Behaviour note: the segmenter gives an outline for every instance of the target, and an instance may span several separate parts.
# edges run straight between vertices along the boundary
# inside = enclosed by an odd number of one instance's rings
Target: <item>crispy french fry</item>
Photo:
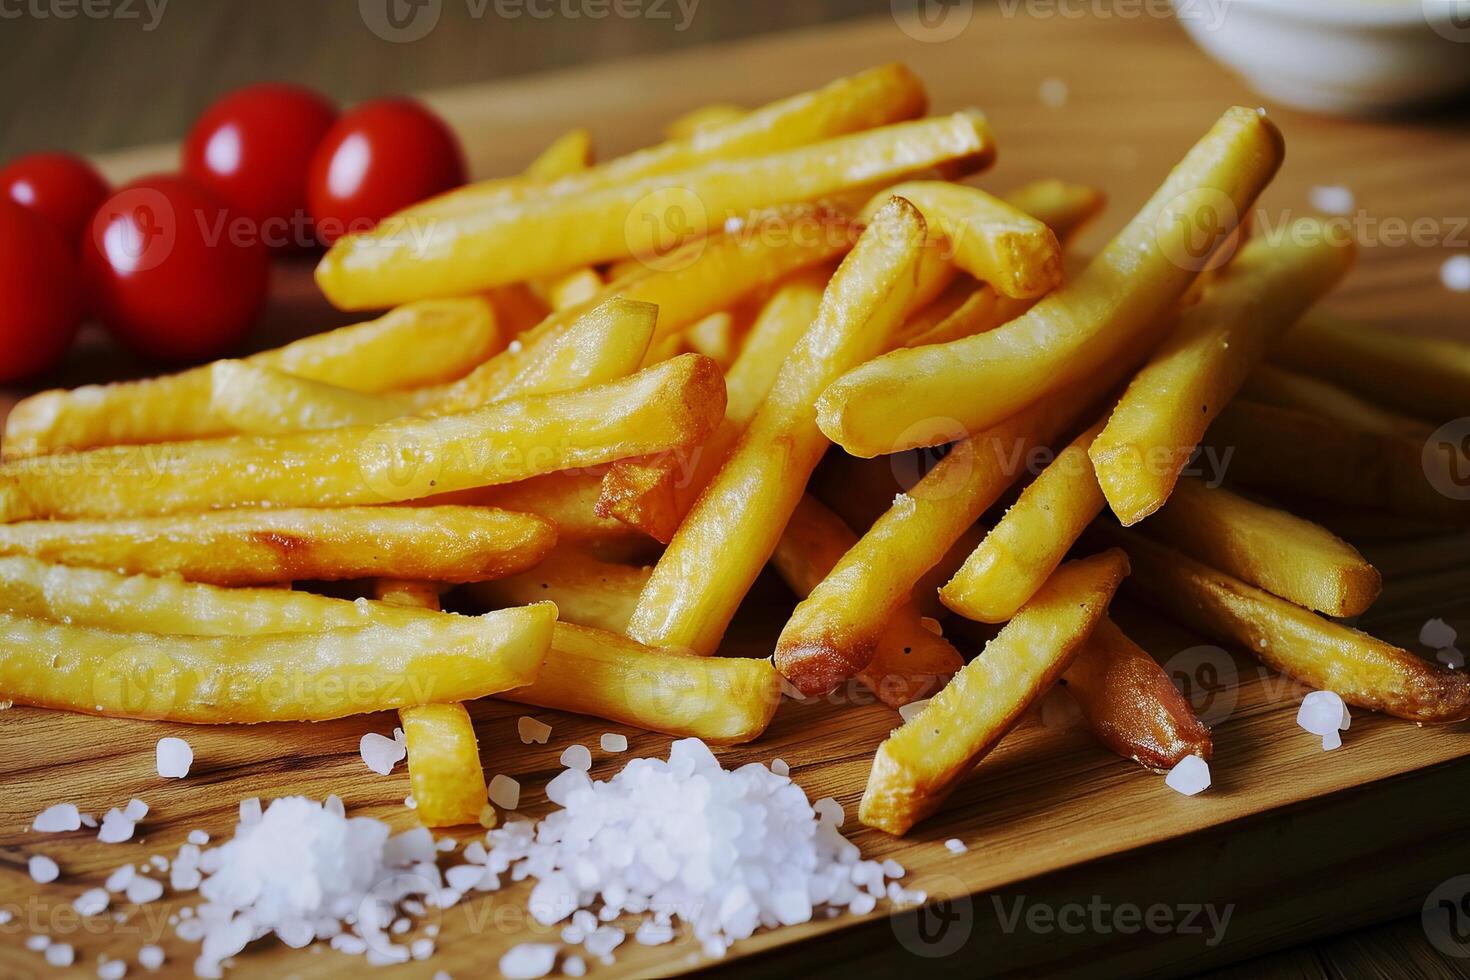
[[[1102,509],[1105,502],[1086,450],[1106,420],[1100,421],[1073,441],[1040,473],[988,533],[951,580],[940,591],[940,599],[950,609],[970,619],[986,623],[1001,623],[1010,619],[1035,594],[1065,558],[1068,551]]]
[[[883,703],[895,708],[928,696],[941,687],[965,663],[957,650],[939,633],[937,621],[930,628],[913,602],[898,606],[878,640],[872,661],[857,676]],[[803,598],[828,575],[833,567],[857,541],[857,535],[833,512],[807,493],[795,509],[772,556],[772,564],[793,592]]]
[[[573,321],[567,330],[538,348],[535,356],[527,360],[521,372],[494,393],[491,403],[524,395],[556,393],[614,381],[637,372],[653,336],[658,316],[658,308],[650,303],[614,296],[599,303]]]
[[[572,546],[555,549],[532,570],[467,586],[464,592],[486,608],[499,608],[546,600],[557,603],[560,621],[620,633],[624,632],[640,592],[650,573],[649,567],[605,561]]]
[[[870,456],[923,444],[922,435],[936,440],[941,435],[920,423],[937,418],[953,418],[973,433],[984,430],[1044,396],[1087,377],[1148,328],[1178,300],[1274,174],[1283,154],[1279,131],[1256,110],[1230,109],[1179,165],[1140,212],[1088,267],[1021,317],[996,329],[947,343],[895,351],[852,370],[823,393],[817,408],[822,431],[853,455]]]
[[[863,824],[900,836],[940,807],[963,777],[990,751],[1036,699],[1048,690],[1067,668],[1105,614],[1112,595],[1128,571],[1128,560],[1117,550],[1066,563],[978,655],[916,715],[889,736],[878,749],[858,813]]]
[[[701,106],[682,114],[669,122],[665,128],[665,135],[671,140],[686,139],[704,131],[720,128],[734,122],[748,114],[749,110],[737,105],[726,103],[714,103]]]
[[[0,515],[6,522],[41,517],[131,517],[246,506],[327,507],[411,500],[473,487],[511,483],[550,472],[588,466],[694,443],[708,435],[724,415],[724,384],[717,365],[697,355],[687,355],[614,383],[565,394],[528,396],[459,415],[430,419],[405,418],[370,427],[351,427],[271,437],[244,436],[137,447],[106,447],[67,458],[37,457],[0,465]]]
[[[553,310],[565,310],[589,301],[601,293],[605,285],[602,277],[594,268],[582,267],[552,280],[547,287],[547,294]]]
[[[1470,415],[1470,345],[1453,341],[1410,336],[1353,322],[1323,311],[1311,311],[1286,335],[1275,354],[1275,360],[1285,366],[1333,381],[1383,404],[1436,423]]]
[[[555,525],[537,516],[489,508],[445,507],[365,507],[290,509],[239,509],[210,514],[95,521],[44,521],[0,524],[0,554],[21,554],[64,564],[109,568],[136,574],[179,575],[189,580],[224,585],[255,585],[294,580],[335,580],[406,574],[433,581],[468,582],[514,574],[533,567],[551,552],[556,540]]]
[[[1105,195],[1095,187],[1054,179],[1042,179],[1021,185],[1003,196],[1006,202],[1046,224],[1065,246],[1084,226],[1101,212],[1105,204]]]
[[[1336,692],[1346,703],[1422,723],[1456,722],[1470,718],[1470,674],[1443,667],[1376,638],[1330,620],[1197,561],[1144,536],[1099,526],[1102,535],[1126,548],[1133,566],[1130,590],[1216,640],[1237,644],[1267,665],[1314,688]]]
[[[1432,427],[1423,421],[1385,409],[1328,381],[1266,363],[1256,367],[1241,389],[1240,396],[1255,402],[1313,414],[1356,430],[1377,434],[1406,436],[1421,441],[1429,436]]]
[[[629,625],[629,635],[651,646],[685,648],[707,655],[714,652],[736,608],[774,550],[784,526],[828,444],[813,420],[815,396],[838,374],[881,349],[900,322],[911,296],[913,271],[927,235],[922,217],[904,200],[896,198],[879,212],[833,277],[824,294],[817,318],[784,362],[776,380],[723,467],[697,501],[655,567]]]
[[[728,311],[721,311],[697,322],[688,328],[681,336],[690,351],[711,357],[725,370],[732,364],[739,348],[743,324]]]
[[[480,363],[505,344],[489,304],[480,299],[454,299],[408,304],[371,321],[317,335],[247,358],[249,363],[361,391],[378,392],[454,379]],[[4,452],[7,459],[102,446],[196,438],[228,432],[210,413],[211,375],[207,366],[157,378],[42,392],[18,403],[5,420]]]
[[[502,699],[589,715],[679,737],[695,737],[721,744],[747,743],[765,731],[781,699],[780,678],[767,659],[689,656],[653,649],[614,633],[558,622],[545,664],[533,684],[499,695]]]
[[[412,407],[390,394],[369,394],[289,374],[270,367],[234,360],[222,360],[211,364],[211,394],[209,410],[229,431],[262,435],[276,435],[294,432],[357,425],[373,425],[412,413]]]
[[[1366,611],[1382,590],[1381,575],[1354,547],[1321,526],[1280,509],[1259,503],[1193,479],[1181,480],[1169,502],[1148,523],[1149,533],[1200,561],[1297,604],[1334,617],[1356,616]]]
[[[1278,242],[1262,239],[1249,242],[1211,284],[1198,304],[1181,314],[1178,325],[1133,380],[1089,450],[1098,481],[1114,513],[1125,526],[1141,521],[1164,504],[1204,432],[1266,353],[1276,334],[1288,327],[1345,275],[1355,253],[1350,244],[1334,242],[1315,218],[1295,221]]]
[[[680,247],[755,209],[819,198],[844,189],[907,175],[947,160],[981,168],[993,157],[994,145],[982,116],[966,111],[950,116],[894,125],[763,156],[708,163],[694,169],[645,178],[580,194],[509,202],[474,212],[421,219],[387,218],[370,232],[339,238],[316,268],[316,282],[328,299],[344,309],[364,309],[427,297],[456,295],[566,270],[570,267],[638,256],[655,265],[667,262]]]
[[[170,636],[46,622],[0,612],[0,696],[18,703],[106,715],[207,724],[323,720],[414,705],[479,698],[533,682],[551,642],[556,607],[547,603],[472,617],[447,616],[396,626],[374,624],[316,632],[235,636]]]
[[[534,180],[552,180],[589,169],[593,163],[592,136],[586,128],[574,128],[559,137],[541,151],[525,168],[524,175]]]
[[[1108,749],[1155,771],[1169,770],[1190,754],[1209,761],[1213,751],[1212,735],[1160,665],[1118,628],[1110,618],[1102,619],[1072,663],[1061,678],[1096,738]]]
[[[902,196],[921,210],[932,235],[942,236],[952,252],[955,265],[1005,296],[1021,298],[1040,297],[1060,284],[1062,271],[1060,245],[1054,232],[1043,222],[1000,199],[976,188],[940,181],[909,181],[885,190],[866,207],[862,215],[869,216],[890,196]]]
[[[629,525],[615,519],[599,517],[595,511],[603,479],[596,471],[549,474],[510,484],[425,499],[421,504],[456,503],[495,507],[536,514],[552,521],[557,527],[559,543],[594,547],[599,553],[610,552],[620,557],[648,552],[649,539]]]

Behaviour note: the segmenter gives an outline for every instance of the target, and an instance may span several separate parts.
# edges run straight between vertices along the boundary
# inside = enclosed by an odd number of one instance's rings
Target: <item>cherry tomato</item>
[[[389,214],[465,182],[465,166],[459,142],[444,122],[419,103],[405,99],[381,99],[363,104],[343,114],[321,142],[312,161],[308,185],[309,209],[322,240],[329,243],[349,231],[364,231]]]
[[[67,246],[73,249],[79,246],[87,224],[98,205],[108,194],[109,186],[87,161],[69,154],[56,152],[33,153],[18,158],[0,170],[0,195],[34,210],[51,223]]]
[[[242,88],[218,100],[199,117],[189,133],[182,150],[183,173],[218,193],[236,212],[258,224],[266,244],[278,250],[311,245],[312,237],[305,219],[307,174],[315,149],[336,118],[336,109],[328,100],[306,88],[284,83],[263,83]]]
[[[42,215],[9,200],[0,200],[0,299],[0,381],[10,382],[42,372],[58,364],[75,335],[80,322],[80,297],[76,258],[55,228]]]
[[[203,360],[227,353],[247,334],[265,299],[269,275],[269,254],[253,224],[230,211],[222,197],[186,177],[167,175],[142,179],[117,190],[98,210],[83,244],[83,271],[91,304],[105,325],[124,344],[148,356],[171,361]]]

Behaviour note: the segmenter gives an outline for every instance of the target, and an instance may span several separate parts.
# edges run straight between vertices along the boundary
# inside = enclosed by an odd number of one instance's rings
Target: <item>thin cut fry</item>
[[[938,439],[940,434],[920,423],[937,418],[954,418],[970,432],[982,431],[1044,396],[1060,390],[1099,369],[1133,338],[1146,330],[1178,300],[1274,174],[1282,157],[1281,137],[1275,127],[1254,109],[1230,109],[1166,180],[1146,206],[1088,267],[1021,317],[1000,328],[948,343],[896,351],[852,370],[823,394],[818,406],[819,423],[826,435],[854,455],[873,456]]]
[[[557,548],[530,571],[468,586],[464,592],[487,609],[521,605],[543,600],[555,602],[559,611],[559,621],[623,634],[650,571],[649,567],[605,561],[573,547]]]
[[[1200,303],[1182,313],[1177,327],[1133,380],[1089,450],[1099,483],[1113,512],[1125,526],[1138,522],[1162,506],[1208,426],[1265,355],[1276,334],[1290,326],[1312,304],[1341,279],[1353,260],[1353,247],[1332,241],[1318,221],[1305,219],[1294,223],[1278,241],[1259,239],[1248,243],[1206,290]]]
[[[382,392],[454,379],[479,364],[505,344],[490,305],[481,299],[454,299],[408,304],[371,321],[313,336],[246,359],[250,363],[361,391]],[[210,413],[211,377],[208,366],[156,378],[44,392],[18,402],[5,421],[4,450],[7,459],[104,446],[196,438],[228,432]]]
[[[550,180],[589,169],[593,163],[592,136],[586,128],[574,128],[559,137],[541,151],[525,168],[525,175],[534,180]]]
[[[373,425],[412,413],[412,407],[390,394],[368,394],[286,373],[270,367],[232,360],[221,360],[210,366],[212,380],[209,411],[232,431],[251,434],[270,435],[354,425]]]
[[[565,310],[591,300],[601,292],[605,285],[602,277],[594,268],[582,267],[557,278],[548,284],[547,291],[548,298],[554,310]]]
[[[727,103],[713,103],[700,106],[676,117],[665,126],[665,135],[671,140],[687,139],[701,132],[725,126],[747,115],[751,111],[743,107]]]
[[[559,543],[593,547],[605,557],[647,553],[651,541],[641,533],[618,520],[598,516],[596,511],[602,480],[597,470],[587,472],[554,473],[514,483],[425,499],[417,504],[457,503],[493,507],[536,514],[553,522],[557,528]]]
[[[405,418],[370,427],[352,427],[271,437],[244,436],[137,447],[105,447],[67,458],[37,457],[0,466],[0,516],[6,521],[51,517],[132,517],[247,506],[326,507],[411,500],[468,488],[516,482],[534,476],[687,445],[706,437],[724,414],[724,384],[717,365],[697,355],[685,355],[618,382],[566,394],[529,396],[458,415],[429,419]]]
[[[817,394],[838,374],[881,349],[900,321],[910,297],[913,271],[927,234],[921,215],[904,200],[896,198],[879,212],[828,284],[816,320],[784,362],[777,379],[728,460],[699,499],[658,562],[629,625],[629,635],[652,646],[686,648],[705,655],[713,653],[738,605],[774,550],[784,526],[828,444],[815,425],[813,406]]]
[[[1050,688],[1075,657],[1104,615],[1114,592],[1128,571],[1128,560],[1117,550],[1067,563],[1056,571],[1044,587],[953,680],[878,748],[858,813],[863,824],[900,836],[943,804],[955,787],[998,742],[1038,697]]]
[[[189,580],[223,585],[255,585],[294,580],[338,580],[397,574],[442,582],[468,582],[514,574],[533,567],[552,551],[557,536],[551,522],[532,515],[488,508],[442,507],[365,507],[290,509],[237,509],[217,513],[103,521],[43,521],[0,524],[0,554],[21,554],[64,564],[108,568],[136,574],[179,575]]]

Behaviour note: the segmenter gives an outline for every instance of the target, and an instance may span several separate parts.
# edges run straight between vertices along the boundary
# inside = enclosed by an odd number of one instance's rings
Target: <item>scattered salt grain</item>
[[[83,813],[79,818],[82,826],[90,829],[94,829],[98,826],[98,822],[94,815]]]
[[[586,964],[582,957],[575,955],[567,957],[563,962],[562,967],[562,972],[565,976],[574,977],[581,977],[585,975],[587,970]]]
[[[950,838],[943,843],[947,850],[954,854],[959,854],[967,852],[968,848],[962,841],[956,838]]]
[[[1330,691],[1313,691],[1304,698],[1296,719],[1299,726],[1310,733],[1321,737],[1324,751],[1336,749],[1342,744],[1339,732],[1350,727],[1350,713],[1340,696]]]
[[[97,974],[100,980],[121,980],[126,975],[128,968],[126,961],[119,959],[99,959]]]
[[[150,971],[156,971],[165,963],[165,954],[163,949],[156,945],[149,944],[140,948],[137,955],[139,964]]]
[[[501,957],[498,964],[501,974],[509,980],[535,980],[550,973],[554,966],[558,949],[557,945],[544,943],[525,943],[513,947]]]
[[[168,871],[170,863],[169,859],[161,855],[155,855],[149,858],[149,863],[156,871]]]
[[[406,796],[403,803],[406,808],[413,810],[417,808],[417,800],[411,795]]]
[[[87,916],[94,916],[99,915],[107,909],[110,903],[110,895],[105,888],[93,888],[85,891],[73,902],[73,906],[80,915]]]
[[[543,744],[547,742],[552,731],[551,726],[529,716],[521,716],[517,723],[518,734],[523,744]]]
[[[1314,209],[1330,214],[1345,215],[1351,213],[1355,205],[1355,196],[1349,188],[1339,185],[1313,186],[1309,192],[1309,200]]]
[[[52,943],[46,947],[44,955],[47,963],[52,966],[59,967],[69,967],[75,962],[75,949],[70,943]]]
[[[34,952],[39,952],[44,950],[51,945],[51,939],[47,936],[38,934],[27,937],[24,944],[27,949]]]
[[[37,815],[32,825],[32,830],[44,833],[57,833],[75,831],[81,827],[80,814],[77,807],[70,803],[60,803],[47,808]]]
[[[845,823],[845,812],[841,805],[834,799],[830,797],[825,797],[812,804],[812,808],[821,822],[839,828]]]
[[[1453,670],[1463,669],[1466,663],[1464,654],[1454,647],[1449,647],[1436,652],[1436,660]]]
[[[262,817],[262,810],[261,803],[258,797],[251,797],[241,801],[239,805],[239,820],[241,824],[249,824],[258,823]]]
[[[626,736],[618,733],[605,733],[600,736],[599,745],[603,752],[618,753],[625,752],[629,746]]]
[[[389,775],[397,764],[405,758],[407,753],[406,744],[374,732],[369,732],[360,737],[359,752],[364,762],[370,770],[379,775]]]
[[[675,934],[671,923],[646,920],[638,926],[633,937],[638,944],[651,946],[667,944],[674,939]]]
[[[59,868],[56,862],[50,858],[43,855],[34,855],[29,858],[28,867],[29,874],[34,881],[40,884],[46,884],[55,881],[59,875]]]
[[[13,913],[7,909],[0,908],[0,926],[6,925],[13,920]]]
[[[505,810],[515,810],[518,806],[519,801],[520,785],[517,781],[507,776],[498,774],[492,778],[488,788],[488,798],[497,806]]]
[[[463,893],[476,889],[486,879],[487,871],[483,865],[466,864],[449,868],[445,873],[445,878],[451,888]]]
[[[790,771],[789,765],[782,759],[777,758],[772,761],[769,769],[776,775],[784,777],[789,777]]]
[[[586,746],[579,744],[573,744],[565,749],[561,755],[559,761],[561,765],[567,768],[587,772],[591,767],[592,762],[590,750]]]
[[[1440,279],[1445,288],[1455,292],[1470,292],[1470,255],[1459,254],[1451,257],[1444,262],[1440,271]]]
[[[131,799],[122,812],[124,816],[135,824],[141,822],[147,815],[149,811],[149,807],[144,801],[137,799]]]
[[[210,835],[202,829],[195,829],[190,831],[187,837],[188,843],[198,846],[202,846],[208,843],[210,839]]]
[[[131,864],[121,866],[112,872],[104,882],[105,889],[112,893],[122,893],[135,876],[135,869]]]
[[[185,740],[175,737],[166,737],[159,740],[156,747],[156,767],[159,776],[165,778],[182,778],[187,776],[193,761],[193,752],[191,747]]]
[[[1171,769],[1166,778],[1165,782],[1168,787],[1186,796],[1193,796],[1202,792],[1211,785],[1211,776],[1208,763],[1198,756],[1190,755],[1183,759]]]
[[[1438,650],[1453,646],[1457,639],[1457,631],[1441,618],[1434,618],[1425,622],[1420,631],[1419,638],[1421,644],[1432,649]]]
[[[1066,105],[1069,98],[1069,89],[1067,83],[1060,78],[1048,77],[1041,82],[1039,89],[1039,97],[1042,104],[1048,108],[1057,109]]]
[[[158,880],[137,875],[128,885],[125,891],[127,900],[135,904],[145,904],[155,901],[162,896],[164,889],[162,883]]]
[[[132,838],[135,828],[135,821],[126,816],[125,812],[114,807],[104,815],[97,837],[100,842],[109,844],[124,842]]]
[[[929,699],[920,699],[904,705],[899,708],[899,713],[903,721],[906,723],[910,721],[920,713],[929,704]]]

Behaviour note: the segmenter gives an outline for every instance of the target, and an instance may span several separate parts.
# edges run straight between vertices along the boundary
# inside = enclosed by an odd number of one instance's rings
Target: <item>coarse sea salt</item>
[[[1198,756],[1190,755],[1183,759],[1172,768],[1166,777],[1165,783],[1170,788],[1186,796],[1193,796],[1202,792],[1211,785],[1211,776],[1208,763]]]
[[[1443,649],[1454,645],[1457,639],[1457,631],[1441,618],[1433,618],[1424,622],[1419,634],[1419,639],[1421,644],[1435,650]]]
[[[560,764],[569,769],[579,770],[585,772],[590,770],[592,761],[590,751],[586,746],[579,744],[573,744],[565,749],[560,757]]]
[[[159,740],[156,747],[156,768],[159,776],[165,778],[182,778],[187,776],[193,761],[193,751],[190,745],[183,739],[175,737],[166,737]]]
[[[1453,255],[1442,264],[1440,272],[1440,279],[1445,288],[1457,292],[1470,292],[1470,255]]]
[[[945,841],[944,845],[949,852],[955,854],[965,853],[969,848],[962,841],[956,838],[950,838]]]
[[[80,828],[81,824],[79,809],[73,804],[67,802],[50,806],[37,815],[32,824],[32,830],[45,833],[57,833],[74,831]]]
[[[1350,213],[1355,205],[1355,196],[1349,188],[1339,185],[1319,185],[1311,188],[1309,194],[1310,202],[1315,209],[1330,214],[1345,215]]]
[[[396,737],[390,738],[378,733],[369,732],[360,737],[359,752],[364,762],[370,770],[379,775],[389,775],[397,764],[407,756],[406,740],[401,740]],[[395,731],[401,732],[402,728]]]
[[[925,707],[929,704],[929,699],[921,699],[902,705],[899,709],[899,713],[902,720],[906,723],[910,721],[923,711]]]
[[[1338,694],[1328,691],[1313,691],[1305,696],[1297,716],[1297,724],[1309,733],[1321,737],[1324,752],[1341,747],[1340,731],[1349,729],[1351,717],[1345,704]]]
[[[524,943],[513,947],[501,956],[498,964],[501,975],[509,980],[535,980],[550,973],[554,967],[558,949],[557,945],[546,943]]]
[[[56,862],[52,859],[43,855],[32,855],[28,861],[28,869],[31,879],[40,884],[47,884],[55,881],[59,875],[59,868]]]
[[[128,817],[123,810],[114,807],[106,813],[101,823],[97,837],[100,842],[111,844],[124,842],[132,838],[135,828],[136,822]]]
[[[599,740],[599,746],[604,752],[619,753],[626,751],[628,747],[628,741],[626,736],[619,733],[603,733]]]
[[[150,971],[155,971],[163,965],[166,957],[163,949],[157,945],[149,944],[140,948],[137,955],[139,964]]]
[[[488,787],[488,799],[499,807],[506,810],[515,810],[519,803],[520,786],[519,782],[510,777],[498,773],[491,780]]]
[[[551,726],[529,716],[521,716],[517,723],[518,734],[523,744],[543,744],[547,742],[552,731]]]

